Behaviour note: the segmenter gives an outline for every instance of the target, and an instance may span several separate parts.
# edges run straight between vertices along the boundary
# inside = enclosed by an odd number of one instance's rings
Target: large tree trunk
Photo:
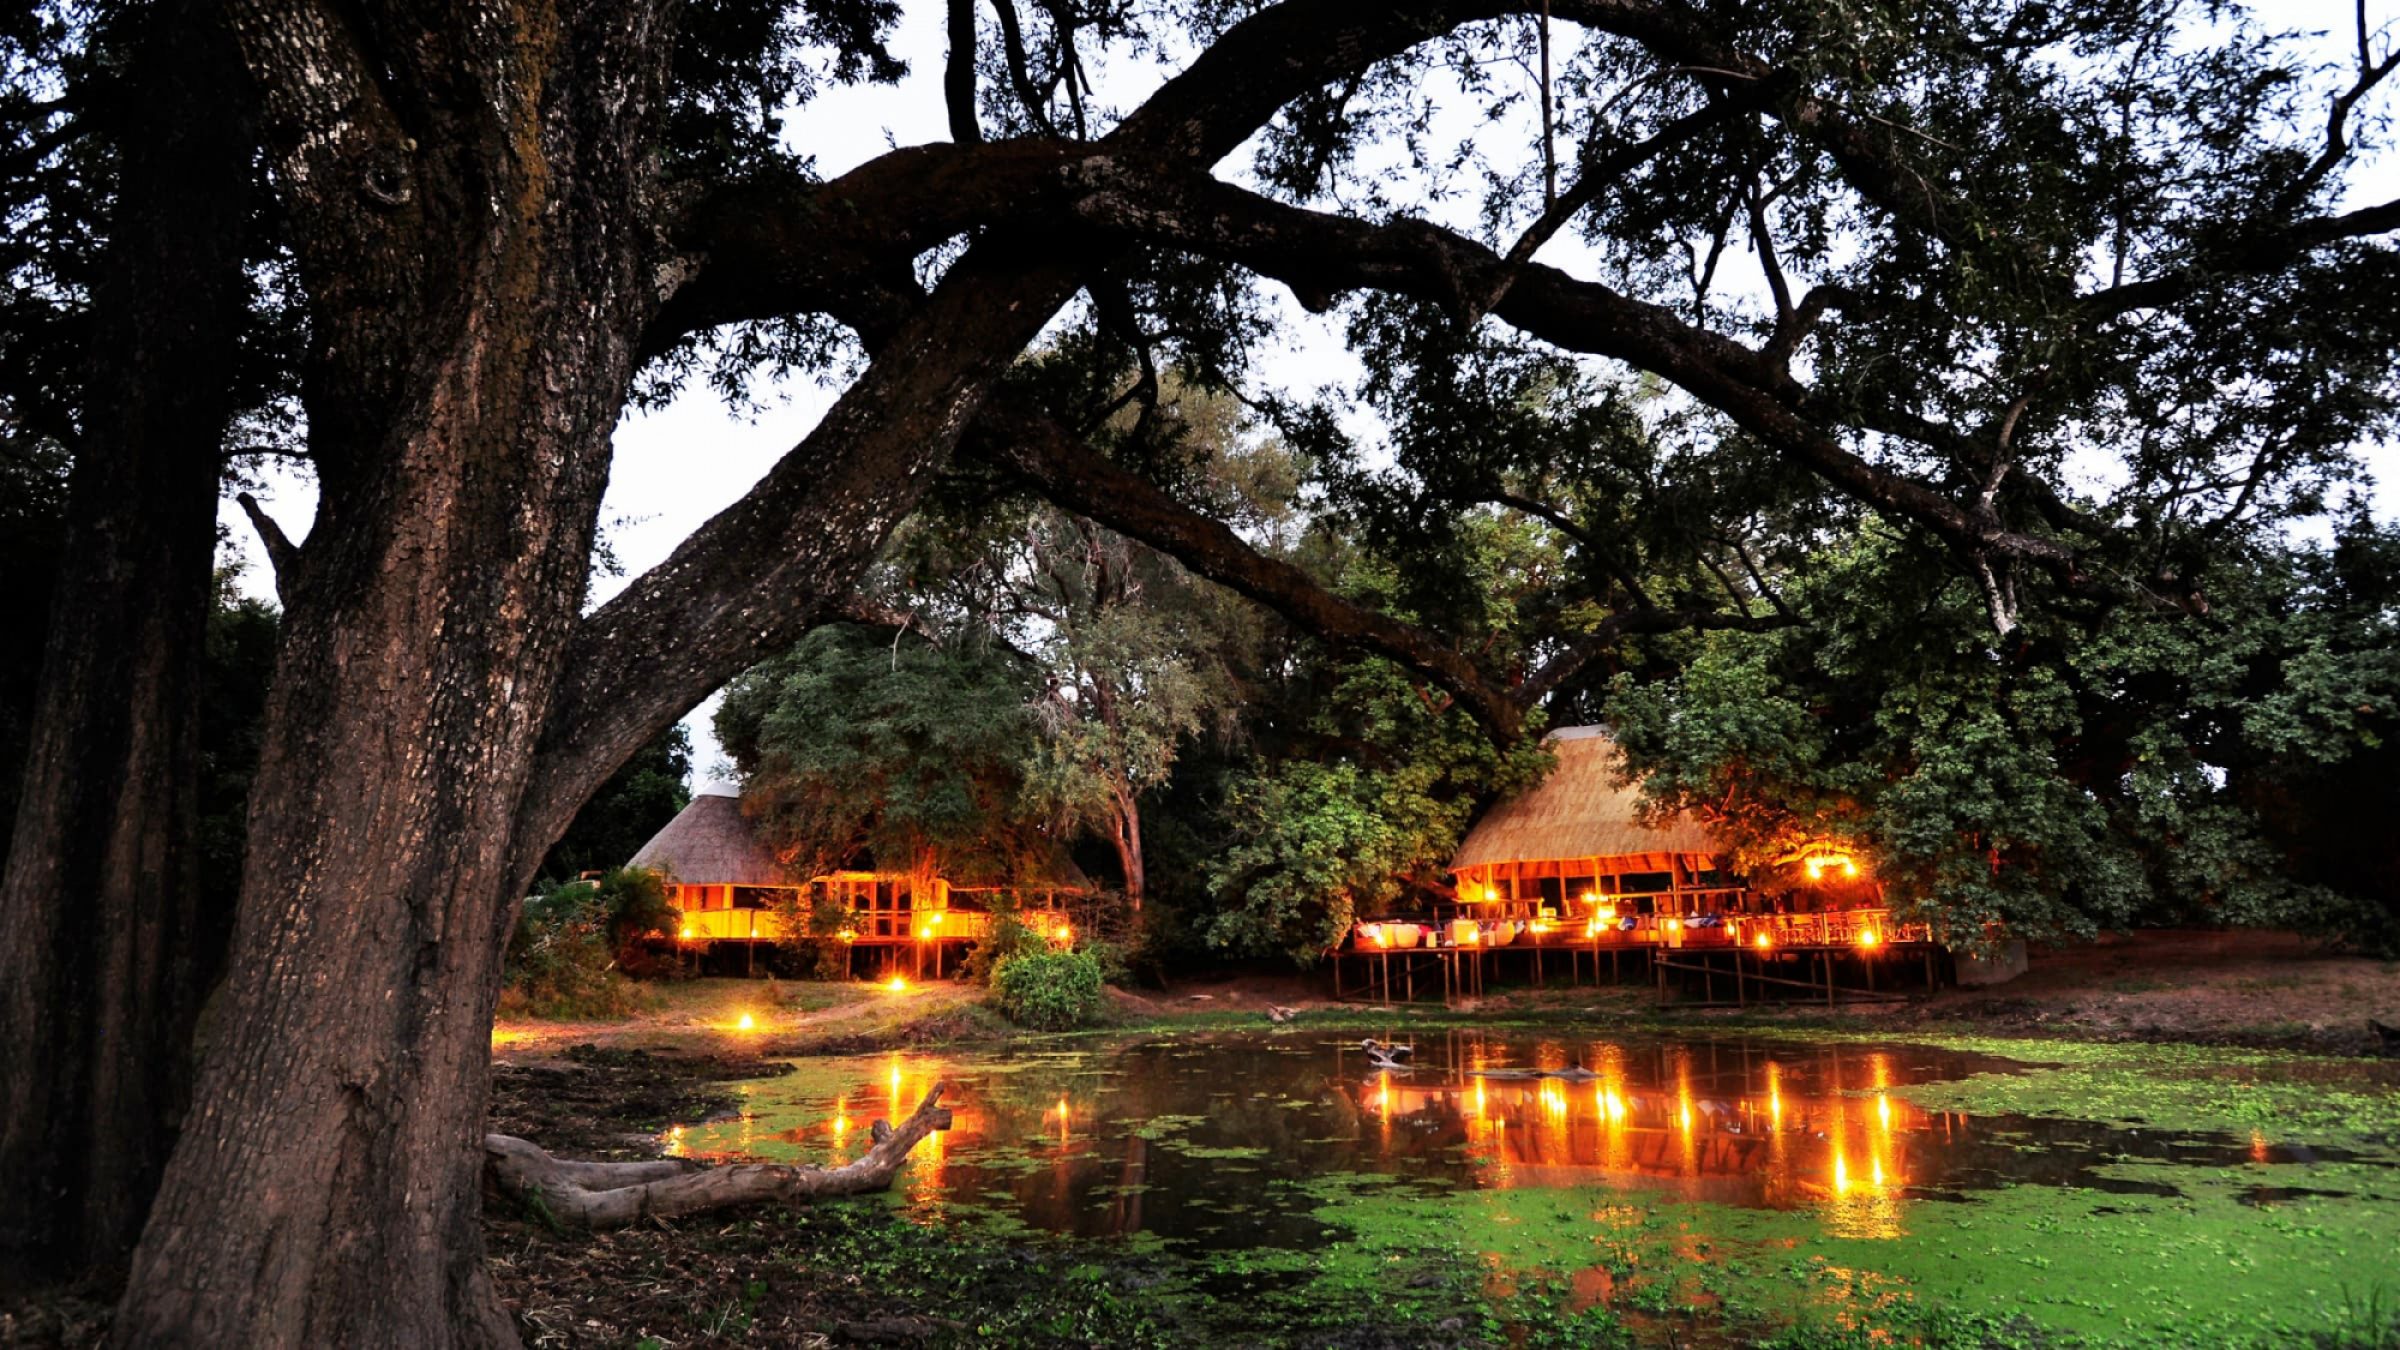
[[[642,122],[657,93],[642,12],[599,5],[368,38],[423,65],[388,79],[314,9],[239,24],[249,64],[299,76],[267,90],[271,115],[329,106],[333,133],[288,145],[280,169],[303,260],[339,265],[311,285],[310,436],[325,492],[310,538],[278,568],[287,618],[250,805],[248,851],[228,974],[203,1037],[197,1108],[167,1169],[112,1334],[118,1346],[507,1346],[517,1339],[486,1278],[477,1213],[493,1006],[506,933],[534,860],[511,847],[537,739],[580,606],[611,433],[631,375],[631,343],[654,300],[641,274]]]
[[[0,1262],[55,1276],[121,1262],[138,1235],[190,1090],[192,1025],[220,966],[231,915],[203,912],[196,871],[199,673],[211,593],[218,475],[244,298],[243,253],[252,201],[249,128],[224,111],[223,89],[240,70],[206,0],[148,15],[124,77],[131,106],[91,114],[121,153],[105,270],[94,295],[84,416],[19,813],[0,893],[0,1159]]]

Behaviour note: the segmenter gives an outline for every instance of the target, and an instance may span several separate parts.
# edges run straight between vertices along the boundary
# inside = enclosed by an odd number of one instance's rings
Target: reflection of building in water
[[[1460,1149],[1476,1167],[1475,1183],[1489,1187],[1603,1185],[1671,1190],[1687,1198],[1780,1209],[1826,1203],[1842,1231],[1855,1236],[1896,1235],[1899,1198],[1911,1178],[1910,1139],[1936,1125],[1938,1117],[1889,1096],[1890,1066],[1882,1055],[1865,1056],[1853,1083],[1840,1065],[1795,1089],[1784,1064],[1746,1053],[1733,1063],[1700,1060],[1678,1048],[1637,1064],[1619,1047],[1603,1046],[1588,1067],[1560,1065],[1553,1047],[1536,1047],[1531,1066],[1507,1065],[1481,1047],[1431,1061],[1415,1074],[1362,1076],[1348,1082],[1362,1110],[1376,1115],[1384,1150],[1429,1159]]]
[[[1816,1211],[1831,1233],[1871,1238],[1901,1233],[1909,1200],[2006,1177],[2083,1184],[2097,1144],[2121,1150],[2123,1140],[2079,1140],[2070,1160],[2051,1164],[2017,1146],[2023,1135],[2084,1126],[2012,1121],[2012,1137],[1976,1136],[1961,1116],[1927,1113],[1891,1093],[1925,1076],[1925,1065],[1864,1051],[1497,1038],[1461,1029],[1416,1043],[1414,1072],[1379,1071],[1355,1046],[1278,1047],[1162,1045],[1122,1051],[1103,1073],[1077,1063],[990,1069],[907,1053],[863,1059],[837,1094],[786,1100],[789,1116],[698,1123],[664,1140],[671,1150],[726,1161],[749,1152],[779,1161],[839,1164],[866,1150],[875,1119],[905,1117],[937,1080],[952,1079],[953,1130],[921,1146],[897,1186],[914,1215],[996,1205],[1034,1228],[1086,1235],[1149,1232],[1201,1243],[1306,1247],[1324,1240],[1315,1180],[1380,1176],[1439,1186],[1599,1188],[1748,1206]]]
[[[1989,1122],[1917,1109],[1897,1093],[1913,1084],[1995,1068],[1998,1062],[1950,1051],[1630,1042],[1490,1036],[1468,1028],[1417,1039],[1414,1072],[1379,1072],[1360,1049],[1307,1037],[1185,1038],[1088,1054],[957,1061],[905,1052],[847,1061],[829,1083],[824,1069],[744,1091],[744,1117],[690,1122],[660,1140],[667,1151],[705,1159],[840,1163],[866,1150],[874,1120],[907,1115],[936,1080],[952,1080],[953,1130],[921,1146],[896,1186],[913,1216],[990,1206],[1036,1229],[1092,1236],[1140,1231],[1202,1246],[1317,1248],[1325,1242],[1327,1194],[1353,1185],[1396,1197],[1451,1188],[1560,1187],[1561,1213],[1591,1213],[1596,1219],[1647,1213],[1651,1194],[1805,1212],[1834,1235],[1884,1238],[1902,1233],[1914,1202],[2007,1183],[2123,1189],[2167,1184],[2118,1174],[2113,1165],[2131,1158],[2226,1168],[2294,1161],[2292,1149],[2260,1138],[2125,1131],[2090,1122],[2031,1117]]]

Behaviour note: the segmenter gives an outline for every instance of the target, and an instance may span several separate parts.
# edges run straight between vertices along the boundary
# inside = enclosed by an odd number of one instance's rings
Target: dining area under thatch
[[[1660,817],[1644,810],[1639,784],[1625,774],[1622,752],[1602,727],[1554,730],[1545,741],[1556,766],[1540,783],[1493,806],[1470,829],[1451,860],[1454,891],[1427,915],[1361,919],[1330,954],[1335,996],[1407,1000],[1437,992],[1446,1001],[1483,994],[1494,980],[1521,977],[1527,984],[1651,978],[1664,1000],[1696,979],[1699,1002],[1739,1004],[1777,996],[1872,997],[1889,990],[1899,961],[1917,968],[1927,984],[1938,978],[1937,948],[1923,924],[1896,921],[1866,859],[1833,844],[1816,845],[1778,869],[1772,886],[1733,871],[1729,850],[1688,813]]]

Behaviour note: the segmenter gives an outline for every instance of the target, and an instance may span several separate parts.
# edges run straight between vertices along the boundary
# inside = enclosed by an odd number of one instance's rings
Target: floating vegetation
[[[865,1147],[863,1121],[907,1108],[937,1078],[956,1082],[957,1128],[911,1163],[894,1201],[899,1213],[952,1234],[1048,1234],[1112,1260],[1132,1241],[1178,1263],[1190,1315],[1299,1334],[1342,1306],[1532,1345],[1669,1341],[1700,1325],[1811,1344],[1894,1336],[1933,1343],[2057,1339],[2094,1344],[2269,1344],[2348,1332],[2360,1306],[2400,1307],[2400,1093],[2377,1065],[2181,1047],[1775,1037],[1677,1040],[1442,1029],[1417,1036],[1413,1073],[1382,1073],[1351,1042],[1231,1034],[1076,1041],[1072,1052],[1001,1058],[908,1054],[804,1062],[788,1076],[751,1085],[741,1119],[686,1123],[676,1142],[689,1155],[839,1161]],[[1211,1290],[1244,1288],[1236,1307]]]

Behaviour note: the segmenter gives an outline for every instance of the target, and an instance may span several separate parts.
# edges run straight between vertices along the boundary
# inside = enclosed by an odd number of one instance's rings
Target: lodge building
[[[725,944],[771,944],[785,938],[786,914],[806,917],[825,896],[839,897],[846,912],[845,926],[833,933],[802,935],[834,938],[858,947],[927,949],[939,957],[980,939],[986,932],[994,902],[1006,896],[1035,930],[1056,937],[1068,936],[1064,905],[1083,888],[1066,884],[1002,887],[957,886],[941,875],[850,868],[803,877],[764,843],[734,795],[703,791],[634,855],[628,865],[658,871],[681,918],[677,941],[705,949]]]

